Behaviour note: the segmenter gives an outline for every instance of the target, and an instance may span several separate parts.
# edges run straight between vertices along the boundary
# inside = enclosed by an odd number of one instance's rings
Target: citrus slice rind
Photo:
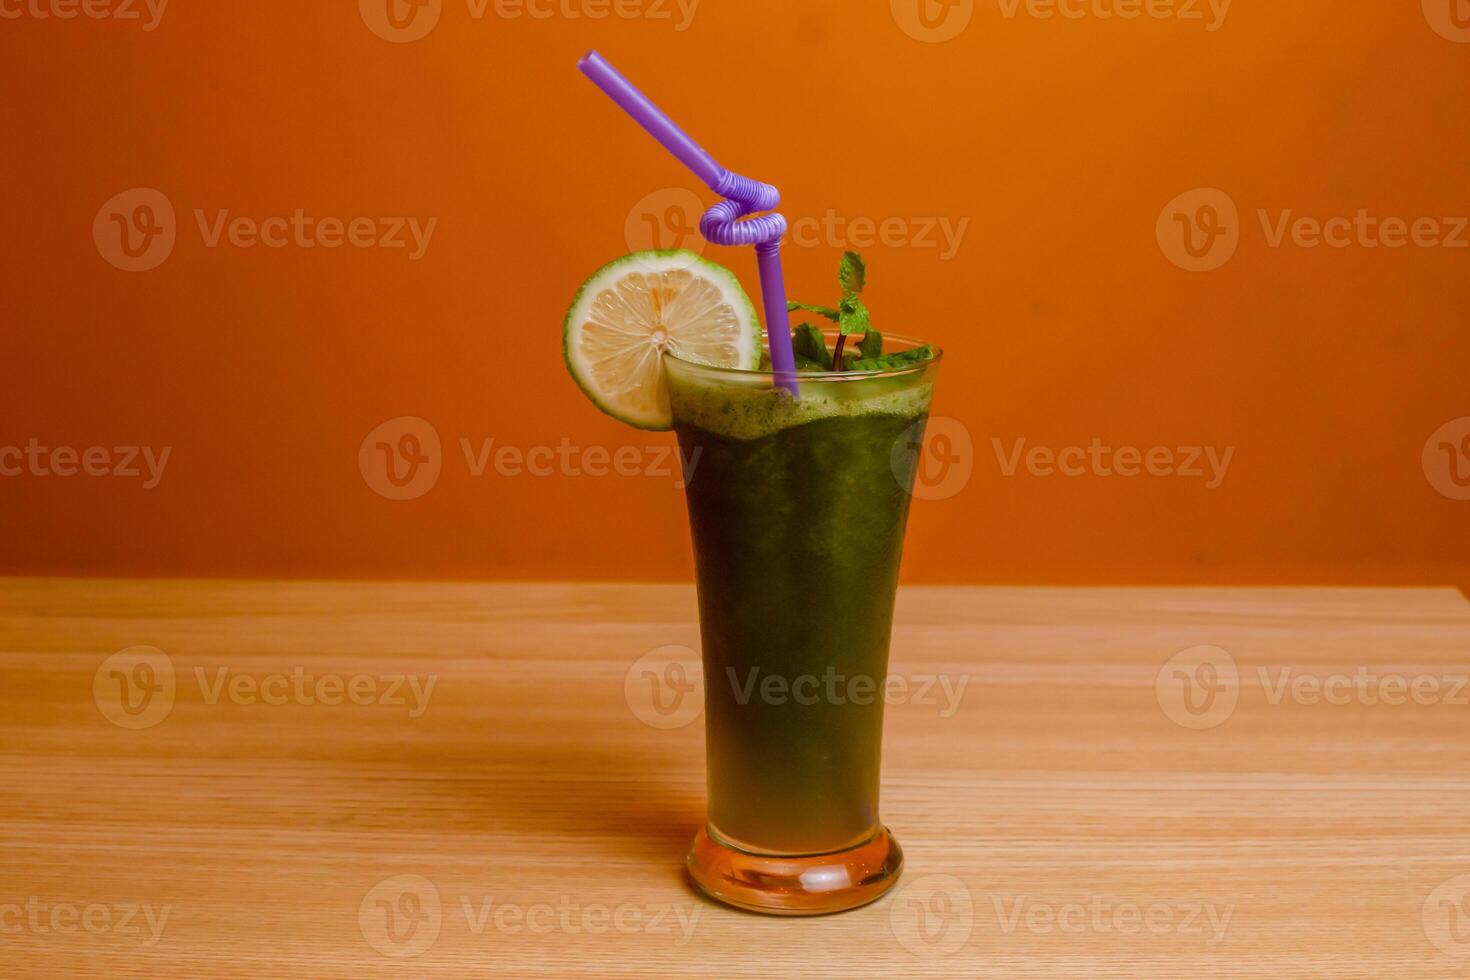
[[[629,425],[648,430],[668,430],[672,425],[662,359],[666,353],[716,366],[746,369],[756,369],[761,351],[761,328],[755,309],[735,276],[727,269],[685,250],[636,252],[609,263],[585,282],[569,309],[564,328],[564,354],[568,370],[587,396],[605,413]]]

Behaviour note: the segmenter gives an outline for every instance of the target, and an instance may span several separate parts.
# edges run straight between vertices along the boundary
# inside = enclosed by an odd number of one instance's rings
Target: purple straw
[[[652,136],[684,164],[722,200],[707,211],[701,221],[701,232],[710,243],[728,246],[755,245],[766,316],[766,325],[772,366],[782,387],[796,395],[795,367],[780,252],[781,240],[787,229],[786,219],[781,214],[766,214],[746,220],[740,219],[757,212],[769,212],[779,204],[780,194],[775,187],[725,170],[597,52],[592,50],[579,61],[578,68]]]

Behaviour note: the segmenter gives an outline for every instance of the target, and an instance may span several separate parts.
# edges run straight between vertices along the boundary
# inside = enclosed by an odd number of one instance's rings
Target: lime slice
[[[672,424],[662,358],[667,353],[717,366],[752,369],[758,366],[761,348],[760,322],[749,299],[733,273],[686,250],[638,252],[619,259],[598,270],[582,287],[568,312],[564,332],[564,353],[568,369],[580,387],[604,413],[643,430],[667,430]]]

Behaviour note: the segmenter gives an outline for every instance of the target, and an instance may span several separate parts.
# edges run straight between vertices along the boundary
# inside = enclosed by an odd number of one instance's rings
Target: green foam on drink
[[[876,416],[918,417],[928,413],[933,397],[933,382],[904,377],[878,377],[838,382],[826,381],[803,382],[798,375],[799,397],[795,398],[783,390],[772,386],[768,378],[754,374],[748,383],[732,383],[729,373],[712,380],[700,376],[700,368],[669,363],[668,370],[670,400],[675,418],[721,436],[746,440],[755,439],[793,427],[825,419]]]

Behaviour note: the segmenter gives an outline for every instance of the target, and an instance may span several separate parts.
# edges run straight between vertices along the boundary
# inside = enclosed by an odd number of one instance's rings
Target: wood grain
[[[859,977],[1464,977],[1470,974],[1470,823],[1470,688],[1454,689],[1470,670],[1470,605],[1454,590],[1228,589],[907,589],[901,595],[892,669],[917,685],[934,676],[957,686],[890,707],[885,748],[884,817],[907,849],[900,891],[856,913],[788,922],[728,910],[696,897],[681,877],[681,858],[702,811],[701,725],[664,730],[645,724],[625,694],[624,677],[647,650],[697,643],[692,589],[677,586],[6,580],[0,583],[0,975],[22,977]],[[217,678],[289,676],[298,667],[316,679],[395,676],[435,679],[423,712],[395,704],[254,703],[211,690]],[[136,731],[112,723],[94,698],[94,677],[112,654],[142,644],[164,651],[178,683],[167,717]],[[1239,670],[1238,705],[1219,725],[1195,731],[1172,721],[1155,681],[1179,651],[1218,646]],[[1290,692],[1293,677],[1420,680],[1429,703],[1375,704],[1356,690],[1338,705]],[[391,939],[382,900],[399,915]]]

